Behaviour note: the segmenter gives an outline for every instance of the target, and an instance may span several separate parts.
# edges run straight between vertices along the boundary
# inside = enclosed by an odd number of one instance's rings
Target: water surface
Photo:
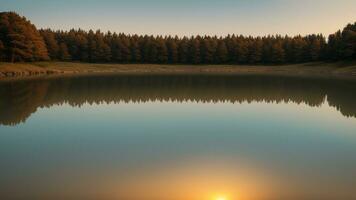
[[[129,75],[125,76],[83,77],[35,80],[0,83],[0,199],[38,199],[177,200],[214,200],[219,196],[225,196],[228,200],[321,199],[356,199],[355,189],[356,181],[356,82],[343,80],[309,79],[254,76],[158,76]]]

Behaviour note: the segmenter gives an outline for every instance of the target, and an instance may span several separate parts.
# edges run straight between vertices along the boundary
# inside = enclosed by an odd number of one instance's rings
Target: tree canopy
[[[323,61],[354,60],[356,56],[356,23],[347,25],[343,30],[330,35],[327,40],[322,34],[313,34],[305,36],[291,36],[272,35],[261,37],[256,37],[237,35],[229,35],[225,37],[209,36],[194,36],[190,37],[139,35],[129,35],[122,33],[116,33],[96,31],[85,31],[80,29],[65,31],[55,31],[48,29],[37,30],[29,21],[13,12],[0,13],[0,60],[13,62],[20,61],[54,60],[67,61],[98,62],[127,63],[157,63],[180,64],[273,64],[296,63]]]
[[[42,37],[34,25],[24,18],[13,12],[4,12],[0,14],[0,46],[1,58],[11,62],[20,61],[28,61],[45,60],[49,59],[46,45]]]

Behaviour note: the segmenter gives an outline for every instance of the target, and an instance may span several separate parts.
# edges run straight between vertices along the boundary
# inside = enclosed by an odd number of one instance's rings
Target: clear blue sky
[[[292,35],[314,33],[322,33],[326,35],[334,32],[349,23],[356,21],[356,0],[149,0],[55,0],[0,0],[0,11],[15,11],[31,20],[37,27],[42,28],[62,29],[67,30],[71,28],[94,29],[109,30],[119,32],[143,34],[181,35],[226,35],[230,33],[249,35],[286,34]]]

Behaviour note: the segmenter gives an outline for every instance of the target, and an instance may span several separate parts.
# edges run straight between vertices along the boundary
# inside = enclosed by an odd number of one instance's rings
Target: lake
[[[301,78],[269,76],[167,75],[110,75],[74,77],[0,82],[0,199],[56,199],[129,200],[269,200],[356,199],[356,82],[349,80]]]

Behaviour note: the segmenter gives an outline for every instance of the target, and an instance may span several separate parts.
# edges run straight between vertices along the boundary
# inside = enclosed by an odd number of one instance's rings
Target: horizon
[[[291,36],[315,34],[322,34],[326,37],[341,29],[346,25],[355,21],[356,17],[356,2],[347,0],[335,2],[318,0],[311,2],[304,0],[298,2],[275,0],[265,2],[257,0],[249,1],[238,0],[238,1],[225,0],[218,2],[197,0],[193,2],[183,1],[178,2],[154,0],[148,3],[138,0],[127,2],[107,0],[103,2],[87,1],[80,1],[70,2],[66,0],[59,2],[35,0],[30,2],[24,2],[20,0],[16,0],[9,2],[1,0],[2,8],[1,12],[13,11],[29,20],[39,29],[47,29],[68,31],[72,29],[90,30],[108,32],[124,33],[128,35],[143,35],[188,37],[200,35],[223,37],[228,35],[261,36],[261,37],[271,35]]]

